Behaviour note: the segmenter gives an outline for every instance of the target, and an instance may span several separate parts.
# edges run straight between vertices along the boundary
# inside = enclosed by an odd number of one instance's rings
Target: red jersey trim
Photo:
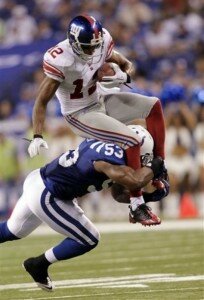
[[[114,43],[112,39],[109,45],[107,50],[107,54],[106,59],[110,57],[114,46]]]
[[[65,77],[63,73],[59,70],[51,65],[45,61],[43,63],[43,67],[44,71],[50,74],[54,74],[52,75],[57,76],[63,79],[65,79]]]

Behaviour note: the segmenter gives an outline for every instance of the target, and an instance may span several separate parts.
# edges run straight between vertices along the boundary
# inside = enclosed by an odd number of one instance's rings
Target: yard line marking
[[[134,275],[115,277],[103,277],[95,278],[75,279],[67,280],[55,281],[54,283],[56,287],[57,284],[58,288],[60,286],[69,285],[72,287],[77,287],[75,286],[90,284],[111,282],[137,279],[140,280],[148,278],[153,278],[166,276],[171,277],[169,276],[174,276],[176,275],[171,273],[169,274],[150,274]],[[36,284],[34,283],[23,283],[19,284],[14,284],[0,285],[0,290],[14,289],[25,288],[31,288],[36,286]]]
[[[204,275],[197,275],[195,276],[189,276],[173,277],[165,276],[167,277],[150,278],[138,279],[130,278],[130,280],[114,280],[106,282],[105,281],[101,282],[83,283],[75,285],[66,285],[66,283],[59,286],[56,285],[58,289],[68,288],[81,287],[86,287],[107,288],[116,288],[114,287],[120,288],[122,284],[124,288],[127,287],[147,287],[149,286],[143,284],[146,283],[156,283],[161,282],[159,283],[166,282],[180,282],[193,281],[197,281],[204,280]],[[144,286],[139,286],[141,284]]]
[[[203,288],[200,287],[182,287],[184,288],[179,288],[163,289],[151,290],[147,290],[137,291],[137,293],[151,293],[169,291],[171,292],[172,291],[180,291],[185,290],[183,291],[190,290],[198,290]],[[37,297],[36,299],[38,299]]]
[[[127,288],[148,288],[148,286],[149,285],[136,283],[132,284],[125,284],[121,285],[119,282],[117,282],[113,284],[115,285],[111,285],[105,284],[105,285],[101,283],[101,284],[90,284],[92,283],[85,285],[79,285],[76,287],[89,287],[104,288],[122,288],[120,287]],[[30,292],[38,290],[36,289],[41,290],[38,288],[31,288],[33,289],[28,289],[24,290],[24,289],[18,291],[23,292]],[[60,289],[73,288],[76,286],[58,286],[57,288],[58,290]],[[100,285],[100,287],[98,286]]]
[[[58,281],[53,282],[58,289],[76,288],[85,287],[107,288],[134,287],[141,288],[149,287],[145,284],[153,283],[172,282],[176,282],[197,281],[204,280],[204,275],[186,276],[177,276],[174,274],[147,274],[143,275],[134,275],[118,277],[112,277],[92,278],[78,279]],[[35,283],[30,284],[28,283],[19,284],[1,285],[0,290],[11,289],[20,289],[20,291],[36,291],[37,288]]]
[[[184,288],[180,288],[166,289],[146,290],[138,291],[139,290],[133,291],[129,291],[127,292],[123,291],[122,294],[130,294],[146,293],[150,293],[167,292],[183,291],[190,290],[198,290],[201,288],[197,287],[189,287]],[[79,294],[77,295],[73,295],[59,296],[41,297],[35,297],[35,300],[58,299],[77,298],[84,298],[89,297],[94,295],[92,294],[85,294],[83,295]],[[113,292],[114,293],[108,292],[110,293],[94,293],[95,296],[109,296],[113,295],[118,296],[116,295],[121,295],[121,293]],[[21,300],[19,299],[26,300],[31,300],[32,298],[17,298],[12,300]],[[199,299],[202,300],[204,299]]]

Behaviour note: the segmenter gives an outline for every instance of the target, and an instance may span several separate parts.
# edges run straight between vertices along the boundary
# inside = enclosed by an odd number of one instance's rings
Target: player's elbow
[[[114,200],[115,200],[120,203],[129,203],[130,201],[130,194],[128,190],[123,186],[119,184],[114,183],[111,188],[111,194]]]

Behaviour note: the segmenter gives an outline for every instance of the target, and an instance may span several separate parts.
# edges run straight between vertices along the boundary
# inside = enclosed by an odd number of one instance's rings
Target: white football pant
[[[30,173],[25,180],[23,188],[23,193],[16,205],[7,223],[8,228],[16,237],[22,238],[27,236],[43,222],[44,222],[57,232],[73,239],[80,243],[94,245],[95,239],[99,240],[99,232],[92,222],[87,218],[82,210],[75,201],[68,201],[66,202],[53,197],[46,188],[41,177],[39,169]]]
[[[158,99],[155,97],[149,97],[132,93],[124,93],[120,92],[101,96],[99,102],[94,103],[87,107],[79,111],[64,116],[69,125],[70,128],[78,135],[85,138],[94,138],[105,141],[116,143],[125,149],[141,143],[141,137],[138,135],[125,125],[136,119],[145,119],[149,114],[152,108]]]

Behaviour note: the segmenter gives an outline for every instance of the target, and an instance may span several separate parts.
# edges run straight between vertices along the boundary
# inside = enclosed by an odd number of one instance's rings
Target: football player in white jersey
[[[33,139],[29,146],[28,150],[31,157],[38,155],[41,147],[49,148],[42,135],[47,104],[51,99],[55,93],[60,103],[62,114],[67,122],[69,127],[77,134],[86,138],[94,138],[105,141],[109,141],[121,145],[126,151],[129,166],[136,170],[140,166],[139,153],[139,147],[136,146],[141,143],[140,137],[135,135],[125,124],[135,119],[146,119],[147,129],[151,134],[154,140],[154,157],[159,156],[164,158],[164,149],[165,129],[162,109],[160,101],[155,97],[148,97],[137,94],[129,93],[111,93],[103,97],[98,94],[96,83],[97,79],[95,75],[97,70],[106,62],[110,62],[115,63],[115,75],[108,78],[116,86],[121,84],[130,82],[130,78],[134,73],[134,68],[132,63],[121,54],[113,49],[114,45],[112,38],[108,31],[102,27],[100,23],[91,16],[87,15],[81,15],[74,18],[70,23],[68,27],[67,39],[50,49],[45,53],[43,67],[46,76],[41,85],[36,100],[33,111]],[[140,203],[141,191],[138,190],[132,194],[134,200],[138,198]]]

